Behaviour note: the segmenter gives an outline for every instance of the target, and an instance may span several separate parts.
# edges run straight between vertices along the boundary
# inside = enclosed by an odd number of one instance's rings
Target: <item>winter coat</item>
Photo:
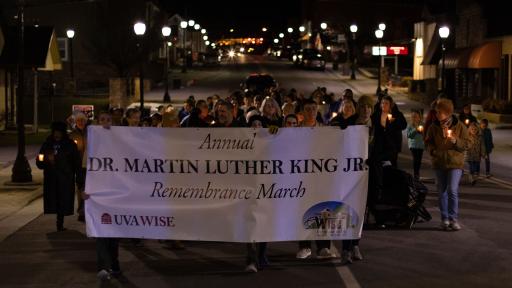
[[[444,136],[442,128],[438,120],[434,121],[427,132],[425,139],[425,143],[428,151],[431,157],[432,163],[434,169],[463,169],[464,165],[464,154],[467,147],[468,137],[468,133],[465,125],[458,121],[456,117],[452,115],[452,123],[449,129],[453,130],[451,135],[457,139],[456,143],[454,144]]]
[[[401,112],[397,110],[393,110],[392,116],[394,120],[393,121],[387,120],[386,127],[383,127],[380,122],[382,111],[378,110],[372,116],[372,127],[374,127],[374,149],[371,157],[373,157],[375,161],[388,161],[394,158],[397,153],[401,152],[402,138],[402,130],[406,129],[407,125],[405,118]]]
[[[482,130],[482,139],[483,145],[485,149],[483,152],[485,154],[490,154],[492,151],[494,147],[492,133],[490,129],[488,128],[486,128]]]
[[[74,210],[75,190],[75,183],[82,187],[84,180],[79,177],[81,166],[81,161],[77,146],[72,140],[66,137],[57,143],[51,135],[43,144],[39,153],[44,155],[43,161],[36,160],[36,166],[40,169],[44,170],[44,182],[43,186],[44,214],[54,214],[73,215]],[[48,155],[54,155],[54,162],[50,162]]]
[[[407,131],[408,145],[409,149],[422,149],[422,151],[425,147],[424,143],[423,134],[417,130],[417,127],[413,127],[412,125],[408,125],[406,133]]]
[[[468,145],[465,156],[465,160],[469,162],[469,161],[480,162],[484,149],[480,132],[478,132],[474,135],[468,133]]]

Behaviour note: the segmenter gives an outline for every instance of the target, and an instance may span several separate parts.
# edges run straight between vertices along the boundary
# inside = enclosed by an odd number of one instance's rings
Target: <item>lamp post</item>
[[[350,26],[350,30],[352,34],[352,41],[351,66],[351,79],[354,80],[356,79],[355,70],[355,49],[356,32],[358,31],[358,26],[354,24]]]
[[[139,52],[140,57],[139,76],[140,99],[140,103],[141,119],[145,116],[144,109],[144,84],[143,63],[143,57],[142,40],[146,30],[146,25],[142,22],[138,22],[134,24],[134,31],[137,36],[138,42],[137,44]]]
[[[383,38],[384,32],[384,31],[379,29],[375,31],[375,35],[376,37],[379,41],[378,51],[379,55],[378,72],[378,82],[377,93],[378,95],[381,91],[381,66],[382,62],[381,43],[381,39]]]
[[[19,31],[18,40],[18,61],[17,65],[18,75],[18,82],[16,102],[16,116],[18,148],[17,156],[12,169],[11,181],[14,183],[24,183],[32,181],[31,168],[25,156],[25,135],[23,110],[24,84],[24,16],[24,9],[25,1],[21,0],[18,3],[18,27]]]
[[[70,65],[70,75],[73,80],[74,78],[74,67],[73,48],[73,39],[75,35],[75,31],[72,29],[68,29],[66,32],[67,37],[69,41]]]
[[[442,57],[441,84],[441,91],[444,92],[445,88],[445,52],[446,48],[445,46],[445,42],[448,37],[450,32],[448,27],[446,26],[442,26],[444,27],[439,28],[439,34],[442,40]]]
[[[168,26],[164,26],[161,30],[165,45],[164,44],[165,50],[165,78],[164,76],[165,84],[165,91],[163,99],[163,103],[167,103],[171,102],[169,91],[169,62],[168,42],[167,39],[170,36],[171,32],[171,28]]]
[[[182,30],[182,49],[183,53],[182,58],[182,73],[186,73],[187,72],[186,63],[186,46],[185,48],[186,42],[186,30],[188,26],[188,22],[186,21],[181,21],[180,24],[180,26]]]

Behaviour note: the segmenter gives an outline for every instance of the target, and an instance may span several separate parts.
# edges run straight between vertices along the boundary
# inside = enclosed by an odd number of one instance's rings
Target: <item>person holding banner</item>
[[[316,102],[312,99],[308,99],[304,101],[304,120],[302,123],[302,127],[320,127],[324,125],[317,121],[318,106]],[[317,240],[315,241],[317,248],[317,258],[329,258],[333,257],[330,251],[330,240]],[[312,245],[311,241],[299,241],[299,250],[296,254],[296,258],[303,259],[310,257],[312,253],[311,249]]]
[[[56,223],[57,231],[62,231],[66,230],[63,225],[65,216],[73,215],[74,211],[75,183],[79,187],[83,187],[84,183],[84,179],[80,177],[81,161],[77,146],[69,137],[66,130],[66,123],[62,122],[54,122],[51,126],[51,134],[43,144],[36,160],[36,166],[44,171],[43,197],[45,214],[57,214],[57,219]]]
[[[81,178],[85,179],[86,173],[86,165],[87,157],[85,156],[87,139],[87,129],[88,119],[86,115],[81,112],[77,112],[74,116],[75,127],[70,134],[70,137],[76,144],[79,152],[82,165],[79,173]],[[77,211],[78,215],[78,221],[85,222],[84,207],[84,202],[82,198],[84,191],[85,187],[81,186],[77,186],[77,192],[76,196],[78,205]]]
[[[373,147],[373,129],[372,125],[371,116],[373,112],[374,103],[373,98],[367,95],[363,95],[358,99],[357,106],[357,110],[355,123],[350,125],[366,125],[369,129],[369,138],[368,142],[369,146],[369,156],[371,152]],[[359,247],[360,237],[359,239],[347,240],[342,240],[342,245],[341,264],[345,265],[353,263],[353,260],[364,260]],[[372,181],[368,181],[368,191],[370,192],[374,189]],[[372,179],[374,171],[374,167],[370,166],[370,178]],[[368,196],[367,198],[367,204],[368,202]]]
[[[117,277],[117,276],[121,275],[121,271],[119,262],[118,258],[119,252],[119,238],[114,238],[100,237],[96,239],[97,270],[97,276],[101,281],[109,280],[113,276]],[[112,125],[112,118],[111,114],[105,111],[103,111],[98,114],[98,125],[99,125],[106,129],[110,129]],[[84,202],[90,198],[88,194],[83,193]]]

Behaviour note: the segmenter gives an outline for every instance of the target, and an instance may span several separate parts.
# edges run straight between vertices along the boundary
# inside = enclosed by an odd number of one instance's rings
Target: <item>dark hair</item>
[[[303,106],[309,105],[313,105],[317,106],[318,105],[313,99],[309,98],[307,99],[305,99],[303,103]]]
[[[137,113],[141,111],[137,108],[130,108],[126,110],[126,117],[129,118],[135,113]]]
[[[488,125],[488,119],[485,119],[485,118],[481,120],[481,124],[482,123],[486,125]]]
[[[285,125],[287,120],[290,118],[294,118],[298,123],[298,118],[296,114],[289,114],[285,116],[283,121],[285,122],[283,124]]]
[[[385,95],[383,96],[381,101],[384,100],[386,100],[390,102],[390,108],[393,108],[395,104],[393,99],[392,97],[388,95]]]
[[[67,124],[61,121],[56,121],[51,124],[51,130],[53,135],[53,132],[58,131],[62,132],[65,136],[67,133]]]
[[[263,117],[261,115],[257,114],[252,116],[248,119],[248,127],[252,127],[253,122],[255,121],[259,121],[261,122],[263,127],[265,127],[264,122],[265,122]]]

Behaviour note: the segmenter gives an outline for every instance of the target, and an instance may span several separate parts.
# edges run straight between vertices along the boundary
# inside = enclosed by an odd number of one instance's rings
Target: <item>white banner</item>
[[[368,128],[364,126],[352,126],[345,130],[334,127],[312,128],[282,128],[274,135],[268,133],[267,129],[235,128],[152,128],[114,127],[107,129],[97,126],[89,126],[86,191],[90,196],[86,203],[87,236],[240,242],[256,242],[333,239],[354,239],[360,237],[367,195],[368,171],[364,162],[368,152]]]

